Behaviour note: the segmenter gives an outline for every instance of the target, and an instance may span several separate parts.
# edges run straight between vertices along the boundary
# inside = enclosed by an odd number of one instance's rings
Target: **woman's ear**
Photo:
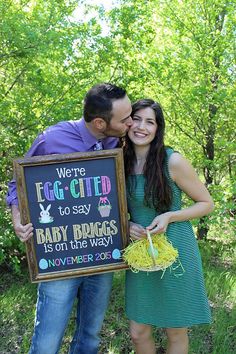
[[[107,124],[104,119],[100,118],[96,118],[91,121],[93,122],[91,122],[94,128],[99,131],[102,132],[106,129]]]

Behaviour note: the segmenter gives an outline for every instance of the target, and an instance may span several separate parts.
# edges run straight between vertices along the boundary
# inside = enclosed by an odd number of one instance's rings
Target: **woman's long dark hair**
[[[172,194],[165,171],[165,165],[167,156],[164,144],[164,140],[165,124],[163,112],[161,106],[156,102],[151,99],[142,99],[133,104],[131,116],[133,117],[138,110],[149,108],[153,109],[156,118],[157,126],[156,136],[151,143],[150,146],[143,172],[145,177],[145,195],[144,199],[147,206],[154,207],[158,212],[163,212],[168,210],[171,204]],[[127,134],[125,139],[124,154],[126,179],[132,173],[136,162],[136,157],[133,145]],[[131,193],[134,187],[131,182],[130,190],[127,192]]]

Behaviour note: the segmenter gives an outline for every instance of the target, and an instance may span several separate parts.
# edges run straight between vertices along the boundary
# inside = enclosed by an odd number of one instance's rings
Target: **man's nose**
[[[132,126],[133,122],[131,115],[127,121],[127,124],[129,127]]]

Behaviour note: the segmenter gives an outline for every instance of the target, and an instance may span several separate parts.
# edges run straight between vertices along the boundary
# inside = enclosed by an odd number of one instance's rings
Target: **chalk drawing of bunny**
[[[53,217],[50,216],[49,211],[51,207],[51,204],[48,205],[45,211],[43,204],[42,206],[41,202],[39,205],[41,209],[39,220],[40,223],[51,223],[53,221]]]

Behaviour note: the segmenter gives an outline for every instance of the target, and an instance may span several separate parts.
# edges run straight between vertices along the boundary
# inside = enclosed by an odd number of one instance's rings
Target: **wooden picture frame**
[[[28,157],[14,160],[14,168],[17,185],[17,190],[22,223],[26,224],[31,222],[34,226],[33,237],[26,242],[26,250],[31,282],[47,281],[62,278],[68,278],[85,275],[114,271],[128,268],[121,257],[121,253],[128,243],[128,225],[123,158],[122,148],[117,149],[89,152],[51,155]]]

